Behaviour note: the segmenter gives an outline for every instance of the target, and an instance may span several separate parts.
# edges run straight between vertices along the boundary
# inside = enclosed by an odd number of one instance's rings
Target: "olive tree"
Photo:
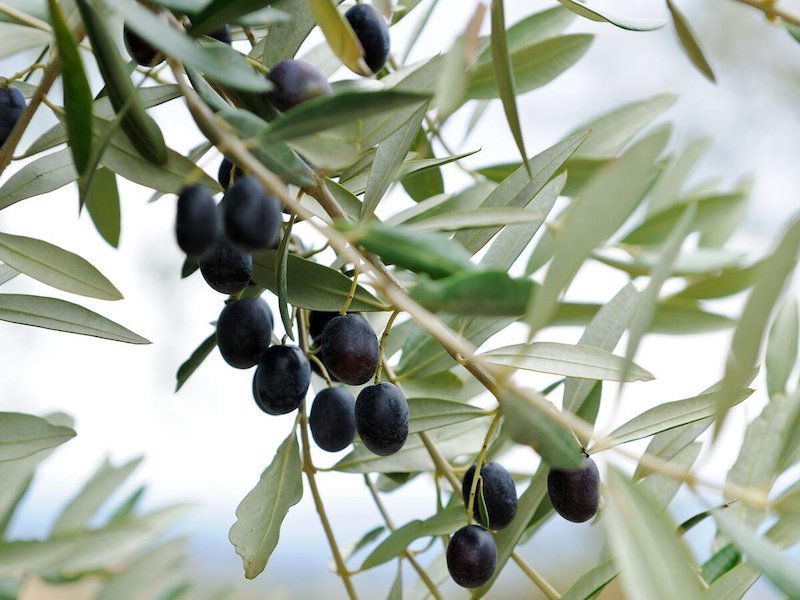
[[[236,511],[229,537],[250,579],[263,572],[278,542],[284,517],[306,492],[315,504],[336,570],[349,597],[357,598],[358,574],[393,560],[400,565],[388,596],[400,599],[412,573],[435,599],[449,577],[481,598],[512,560],[547,598],[591,599],[618,576],[628,598],[741,598],[763,574],[788,597],[800,597],[800,567],[784,551],[800,539],[798,483],[775,493],[773,483],[800,461],[800,391],[797,384],[798,306],[785,292],[800,251],[800,220],[789,223],[769,254],[745,260],[727,247],[744,213],[748,186],[687,188],[687,176],[704,149],[695,144],[669,153],[670,128],[650,126],[675,100],[667,94],[641,100],[589,118],[553,145],[533,155],[525,148],[517,97],[546,85],[580,60],[592,44],[592,35],[563,31],[588,19],[635,32],[674,27],[677,45],[708,80],[716,77],[692,28],[672,0],[650,19],[619,15],[567,0],[508,24],[502,0],[477,4],[452,46],[420,63],[406,61],[437,1],[349,3],[332,0],[51,0],[0,3],[3,55],[41,47],[37,61],[3,81],[0,91],[0,173],[14,160],[22,165],[0,185],[0,208],[77,183],[77,198],[109,245],[116,246],[120,233],[118,177],[149,187],[162,203],[177,194],[176,239],[187,257],[179,276],[202,276],[221,296],[217,327],[177,370],[178,390],[218,347],[226,363],[253,372],[254,416],[290,414],[283,443]],[[687,345],[701,332],[733,330],[723,374],[688,398],[661,403],[603,435],[594,430],[598,412],[626,387],[654,378],[636,359],[641,340],[651,332],[681,337]],[[122,298],[113,284],[84,258],[47,242],[3,232],[0,236],[0,284],[21,274],[68,293],[106,300]],[[610,549],[567,590],[558,591],[516,550],[552,518],[601,522]],[[56,298],[0,293],[0,320],[136,344],[147,339],[78,304]],[[318,452],[350,449],[331,466],[366,486],[384,523],[366,532],[352,532],[353,550],[346,553],[331,528],[338,507],[326,504],[318,488]],[[748,428],[737,459],[723,482],[693,469],[702,446],[715,444],[729,411],[765,385],[770,401]],[[65,443],[74,432],[48,418],[0,414],[0,466]],[[498,100],[520,157],[515,163],[475,165],[480,157],[451,148],[444,131],[467,136]],[[402,525],[388,513],[381,498],[419,477],[435,481],[437,512]],[[188,112],[205,140],[184,156],[173,150],[149,110],[168,102]],[[621,272],[631,280],[619,290],[600,290],[594,302],[572,303],[564,294],[592,261]],[[776,24],[775,35],[799,35],[800,19],[773,0],[740,0]],[[697,565],[682,536],[707,518],[718,526],[718,542]],[[667,507],[683,485],[708,508],[679,525]],[[52,110],[59,122],[22,150],[19,140],[37,111]],[[511,473],[501,465],[508,451],[521,446],[539,458],[534,473]],[[52,564],[34,559],[6,568],[4,543],[0,545],[0,574],[38,573]],[[392,48],[392,26],[408,18],[417,20],[407,48]],[[601,475],[593,458],[611,452],[631,465],[628,473],[611,466]],[[548,333],[559,327],[581,328],[575,343],[553,342]],[[524,372],[544,373],[551,383],[540,390],[525,385]],[[740,294],[742,313],[731,319],[718,304]],[[451,190],[443,175],[456,170],[470,183]],[[209,157],[222,162],[216,179],[197,165]],[[518,343],[497,347],[497,334],[507,341],[521,324],[526,332]],[[90,81],[85,66],[96,62],[102,81]],[[425,538],[439,558],[413,550]],[[649,439],[643,454],[625,444]],[[262,298],[270,295],[279,311],[274,315]],[[321,44],[307,40],[318,27]],[[64,95],[50,93],[59,79]]]

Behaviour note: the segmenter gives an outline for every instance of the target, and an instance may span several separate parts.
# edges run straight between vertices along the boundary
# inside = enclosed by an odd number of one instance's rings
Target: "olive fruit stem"
[[[432,596],[438,600],[444,600],[436,585],[413,554],[407,550],[403,550],[402,556],[407,559],[427,588]],[[372,498],[388,529],[393,533],[396,528],[379,495],[379,493],[374,483],[370,478],[368,474],[364,474],[365,482]]]
[[[800,16],[778,6],[776,0],[737,0],[738,2],[752,7],[763,12],[767,19],[771,21],[778,19],[800,27]]]
[[[377,385],[381,382],[382,371],[383,365],[387,359],[385,355],[385,347],[390,333],[396,319],[400,312],[399,310],[394,310],[386,325],[382,334],[379,346],[379,359],[375,375],[374,383]]]
[[[303,469],[309,484],[314,503],[334,558],[337,573],[345,586],[348,596],[352,600],[358,599],[355,589],[351,580],[351,575],[347,568],[337,543],[320,494],[317,485],[315,475],[316,471],[311,458],[308,428],[305,400],[300,406],[300,425],[303,460]]]
[[[475,463],[475,471],[471,485],[467,507],[467,524],[471,526],[474,516],[474,503],[477,491],[478,484],[480,479],[481,468],[485,463],[489,445],[496,429],[500,422],[501,414],[498,409],[489,427],[482,446]]]
[[[350,289],[347,297],[344,304],[338,313],[341,315],[345,315],[351,305],[357,290],[358,284],[359,270],[357,266],[355,267]]]

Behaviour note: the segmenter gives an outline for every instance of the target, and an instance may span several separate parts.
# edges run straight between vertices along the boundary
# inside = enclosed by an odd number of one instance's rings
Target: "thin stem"
[[[559,600],[561,597],[560,593],[548,582],[530,565],[516,552],[511,557],[522,570],[550,600]]]
[[[315,469],[311,460],[307,416],[304,402],[300,409],[300,424],[303,454],[303,469],[306,475],[315,505],[327,539],[332,552],[338,575],[342,580],[350,600],[357,600],[357,595],[348,570],[342,556],[326,513],[315,479]]]
[[[339,312],[342,315],[346,314],[351,305],[355,295],[358,287],[358,283],[359,271],[356,266],[353,276],[350,289],[347,297],[345,302],[343,306]]]
[[[400,311],[395,310],[390,317],[381,337],[379,348],[379,360],[375,375],[375,384],[380,383],[381,379],[383,365],[387,359],[385,355],[385,346],[394,323],[397,317],[400,313]]]
[[[434,598],[438,600],[443,600],[443,596],[440,593],[436,585],[412,553],[407,550],[403,550],[402,556],[407,559],[419,576]],[[389,514],[380,498],[379,493],[374,483],[370,478],[368,474],[364,474],[364,478],[373,500],[387,527],[391,532],[395,532],[396,528]]]
[[[498,410],[490,425],[486,435],[480,452],[475,463],[475,472],[474,472],[467,505],[467,523],[472,524],[474,513],[474,503],[480,478],[481,470],[485,462],[489,445],[496,429],[500,421],[501,414]]]

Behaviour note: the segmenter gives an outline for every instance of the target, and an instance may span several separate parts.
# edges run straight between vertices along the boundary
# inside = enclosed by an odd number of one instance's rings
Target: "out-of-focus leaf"
[[[578,469],[583,463],[583,457],[577,444],[570,431],[557,421],[554,414],[557,409],[544,397],[539,397],[540,403],[535,403],[512,391],[506,391],[502,396],[500,404],[505,419],[504,430],[516,443],[530,446],[551,466],[563,469]]]
[[[0,259],[18,271],[58,289],[85,296],[106,300],[122,300],[122,294],[94,267],[83,258],[46,242],[37,239],[0,233]]]
[[[401,556],[411,543],[420,538],[434,536],[447,535],[452,533],[465,523],[464,507],[460,505],[455,505],[423,521],[419,520],[412,521],[400,527],[383,540],[364,561],[359,570],[367,570]]]
[[[524,139],[520,123],[516,97],[516,85],[514,71],[506,37],[504,6],[503,0],[491,0],[491,39],[493,64],[498,85],[498,91],[505,111],[506,119],[525,166],[529,169]]]
[[[436,280],[473,268],[469,253],[457,242],[440,233],[413,231],[405,227],[388,227],[374,221],[368,226],[346,226],[345,230],[350,240],[382,258],[384,262],[418,273],[426,273]]]
[[[524,209],[518,208],[479,208],[463,211],[455,211],[447,215],[441,215],[424,219],[415,220],[409,227],[413,229],[424,231],[453,231],[492,226],[505,226],[512,223],[517,224],[521,223],[532,229],[536,229],[545,221],[545,216],[533,208],[528,207]]]
[[[765,260],[764,267],[760,272],[737,326],[726,362],[726,367],[718,402],[715,435],[719,433],[736,392],[743,387],[743,381],[756,365],[766,327],[771,314],[788,278],[794,270],[800,250],[800,220],[796,220],[786,231],[774,253]]]
[[[698,300],[720,298],[725,297],[739,293],[751,287],[755,281],[763,263],[759,262],[747,266],[723,270],[723,271],[710,277],[705,278],[695,283],[690,284],[675,296],[679,298],[686,298]]]
[[[589,346],[567,344],[552,342],[535,342],[528,344],[519,344],[491,350],[480,355],[481,359],[489,363],[508,366],[513,368],[587,379],[617,381],[648,381],[653,379],[653,374],[634,364],[626,374],[625,359],[605,350]]]
[[[236,21],[241,17],[261,10],[275,3],[274,0],[213,0],[204,5],[198,15],[192,19],[191,33],[195,35],[207,34],[224,25]]]
[[[715,513],[715,518],[722,532],[741,550],[747,554],[749,562],[760,568],[773,584],[790,597],[800,597],[800,569],[797,562],[793,560],[776,545],[765,539],[757,536],[756,532],[729,513],[724,511]]]
[[[322,311],[338,311],[344,304],[350,292],[351,280],[341,272],[290,253],[288,258],[287,271],[287,301],[296,307]],[[268,250],[254,257],[253,282],[277,294],[277,274],[275,268],[276,251]],[[361,312],[386,310],[385,306],[362,286],[358,286],[350,307],[352,311]]]
[[[443,59],[442,73],[437,85],[432,104],[439,110],[437,116],[439,123],[443,123],[463,105],[469,82],[469,69],[474,61],[478,45],[478,35],[484,18],[486,7],[480,2],[475,8],[473,15],[468,21],[465,31],[457,37],[450,49]]]
[[[63,509],[53,525],[51,535],[60,536],[81,531],[86,529],[91,519],[114,491],[122,485],[142,462],[142,456],[117,467],[114,466],[106,459],[81,490]]]
[[[780,395],[771,398],[770,402],[757,417],[748,426],[736,461],[728,473],[725,485],[735,485],[768,493],[781,469],[781,456],[793,407],[788,397]],[[764,518],[765,514],[742,503],[731,511],[744,523],[755,526]]]
[[[674,27],[683,50],[692,63],[703,76],[713,83],[716,82],[715,75],[686,19],[672,0],[667,0],[667,6],[671,15]]]
[[[687,399],[662,403],[655,407],[644,412],[617,428],[607,436],[610,444],[621,444],[651,436],[674,428],[682,426],[714,416],[718,393],[708,392]],[[736,398],[737,405],[746,399],[753,393],[753,389],[745,389]]]
[[[676,102],[677,97],[671,94],[662,94],[650,98],[625,105],[582,124],[573,130],[573,134],[591,131],[589,137],[575,154],[575,158],[592,159],[603,159],[617,156],[640,131],[670,107]]]
[[[657,309],[660,291],[665,281],[669,278],[671,270],[688,235],[696,213],[696,204],[692,204],[685,208],[683,215],[675,225],[673,230],[666,239],[660,249],[661,256],[649,279],[647,286],[640,295],[633,315],[629,324],[629,333],[625,356],[626,365],[625,370],[631,365],[642,339],[648,330]]]
[[[675,203],[664,211],[651,215],[647,220],[625,236],[622,243],[651,245],[658,244],[666,240],[688,208],[694,205],[696,213],[691,224],[693,231],[706,231],[711,227],[719,224],[726,216],[736,212],[745,204],[747,197],[743,192],[706,197],[696,200]]]
[[[72,154],[79,175],[86,171],[91,153],[92,139],[93,98],[80,56],[77,43],[65,19],[57,0],[49,0],[50,16],[62,70],[62,76],[65,116]]]
[[[796,298],[790,297],[781,306],[771,326],[767,344],[765,362],[767,387],[770,398],[780,393],[786,393],[788,380],[796,365],[798,353],[798,339],[800,335],[800,323],[798,317],[798,304]]]
[[[655,174],[654,164],[667,142],[669,132],[663,131],[646,138],[631,148],[618,160],[599,172],[581,192],[566,215],[561,233],[556,242],[556,251],[548,269],[541,291],[530,305],[526,320],[531,327],[531,332],[537,331],[548,321],[555,308],[558,297],[575,276],[588,255],[616,231],[642,199]]]
[[[599,22],[607,22],[623,29],[634,31],[650,31],[658,29],[662,27],[666,24],[666,20],[662,18],[650,18],[618,16],[603,10],[588,7],[583,3],[572,0],[557,0],[563,5],[575,13],[587,19]]]
[[[80,306],[60,299],[20,294],[0,294],[0,320],[20,324],[96,337],[133,344],[150,344],[148,340],[98,314]]]
[[[700,600],[704,597],[696,580],[689,552],[675,535],[675,527],[647,494],[638,486],[632,485],[629,480],[613,467],[607,474],[607,483],[604,497],[606,501],[603,520],[611,549],[620,568],[623,586],[629,597],[645,600],[672,600],[676,598]],[[651,550],[655,547],[659,548],[657,553]]]
[[[22,459],[32,455],[40,451],[60,445],[75,437],[76,433],[72,428],[52,424],[47,419],[25,414],[9,412],[2,412],[0,416],[0,462]]]
[[[522,94],[547,84],[573,65],[586,53],[594,37],[586,34],[566,34],[534,43],[512,53],[510,59],[512,64],[517,93]],[[495,68],[492,64],[484,65],[478,64],[471,72],[467,94],[470,99],[495,99],[499,94]]]
[[[13,23],[0,22],[0,58],[5,58],[35,47],[41,47],[45,46],[50,42],[51,38],[48,32],[40,30],[34,28]]]
[[[7,265],[0,263],[0,285],[1,285],[9,281],[15,277],[20,273]]]
[[[729,270],[739,267],[746,257],[745,253],[737,250],[726,248],[694,248],[688,247],[683,249],[676,259],[671,269],[671,276],[678,277],[708,276],[720,271]],[[624,272],[633,277],[644,276],[650,276],[658,266],[661,256],[660,252],[656,249],[641,246],[633,255],[621,255],[614,249],[602,248],[594,251],[591,256],[602,263]]]
[[[339,11],[337,7],[337,3],[332,0],[307,0],[308,7],[322,30],[332,50],[350,70],[361,75],[368,76],[372,74],[363,57],[363,48],[349,23]]]
[[[229,538],[243,561],[246,578],[252,579],[262,572],[278,542],[282,523],[290,508],[299,502],[303,494],[301,457],[296,435],[294,429],[278,449],[272,462],[262,474],[258,483],[242,501],[236,511],[237,520],[231,528]]]
[[[102,167],[95,174],[92,187],[85,204],[88,212],[97,230],[106,242],[114,248],[118,248],[121,229],[121,214],[118,188],[115,174],[109,169]]]
[[[597,593],[616,577],[620,570],[613,561],[608,560],[593,568],[578,578],[573,584],[561,597],[562,600],[589,600],[595,597]]]
[[[151,589],[154,584],[161,580],[173,575],[184,559],[186,538],[179,538],[168,541],[140,556],[120,571],[114,574],[105,582],[97,595],[95,600],[117,600],[134,597],[143,590]],[[168,596],[161,595],[158,600],[169,600]]]
[[[179,368],[176,375],[177,380],[176,385],[175,392],[179,391],[202,363],[211,353],[217,344],[215,332],[208,336],[192,354]]]
[[[678,155],[670,160],[664,168],[650,191],[648,201],[647,210],[648,216],[664,211],[679,200],[681,191],[687,177],[697,162],[710,144],[710,138],[704,137],[693,141]]]
[[[739,564],[741,563],[741,554],[733,544],[727,544],[702,565],[701,572],[704,581],[710,585],[715,583],[719,579]],[[710,599],[715,597],[716,592],[719,590],[718,586],[711,586],[716,590],[712,594],[710,589],[708,596]],[[720,598],[726,597],[723,593]]]

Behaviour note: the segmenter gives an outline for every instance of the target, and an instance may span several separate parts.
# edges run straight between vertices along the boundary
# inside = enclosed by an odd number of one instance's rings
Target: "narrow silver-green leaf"
[[[148,340],[104,317],[85,308],[61,299],[19,294],[0,294],[0,320],[15,323],[71,333],[96,337],[132,344],[150,344]]]
[[[106,300],[122,300],[122,294],[99,271],[83,258],[44,241],[32,238],[0,233],[0,259],[18,271],[58,289],[85,296]]]
[[[77,435],[71,427],[55,425],[46,419],[26,414],[7,412],[1,412],[0,417],[0,462],[18,460],[32,455],[42,450],[55,447],[68,441]]]
[[[610,546],[621,572],[621,577],[626,596],[640,600],[702,600],[703,597],[688,550],[675,534],[676,527],[640,486],[635,486],[616,469],[612,468],[608,472],[604,495],[605,503],[603,522]]]
[[[548,373],[570,377],[598,380],[621,381],[648,381],[653,379],[653,375],[641,367],[634,365],[626,375],[625,359],[600,348],[552,342],[536,342],[528,344],[519,344],[500,348],[480,354],[481,359],[490,363],[526,370]]]
[[[715,518],[722,532],[742,551],[748,556],[748,561],[761,569],[774,585],[791,598],[800,598],[800,564],[791,558],[776,545],[766,539],[759,537],[755,531],[727,512],[722,511],[715,514]]]
[[[696,203],[686,207],[682,216],[660,249],[661,258],[652,273],[647,286],[640,295],[633,315],[630,322],[628,339],[625,355],[625,371],[632,365],[641,340],[649,329],[657,308],[661,288],[670,275],[671,270],[688,235],[696,213]]]
[[[587,51],[594,37],[586,34],[566,34],[536,42],[512,53],[510,57],[518,94],[525,93],[549,83],[577,62]],[[499,97],[497,76],[494,65],[490,64],[479,64],[471,70],[467,94],[470,99],[490,99]]]
[[[554,255],[546,274],[541,293],[535,295],[526,319],[533,333],[541,328],[549,319],[564,288],[570,283],[594,248],[606,241],[623,223],[643,198],[656,173],[654,164],[668,140],[668,132],[661,131],[646,138],[632,147],[618,160],[602,170],[583,188],[566,215],[560,235],[557,239]]]
[[[662,403],[657,406],[642,413],[616,429],[607,436],[609,443],[617,445],[654,435],[667,430],[712,417],[715,412],[718,393],[711,392],[681,400]],[[740,403],[746,399],[753,393],[753,389],[745,389],[736,397],[736,404]]]
[[[575,154],[575,158],[596,159],[610,158],[615,156],[645,127],[675,103],[677,96],[670,94],[661,94],[650,98],[627,104],[584,123],[573,129],[572,134],[591,131],[589,137]]]
[[[113,466],[108,459],[104,461],[78,494],[68,502],[56,519],[50,535],[57,536],[78,532],[88,528],[91,519],[114,492],[126,481],[142,462],[143,458],[139,457],[118,466]]]
[[[121,214],[118,188],[115,174],[109,169],[102,167],[95,173],[90,192],[85,201],[86,208],[96,228],[105,241],[113,247],[118,248],[121,230]]]
[[[545,216],[532,207],[525,208],[479,208],[461,211],[454,211],[447,214],[416,220],[408,226],[411,228],[422,231],[453,231],[483,227],[502,226],[522,223],[533,230],[545,221]],[[532,223],[537,225],[531,226]]]
[[[75,38],[62,12],[57,0],[49,0],[49,9],[62,72],[63,93],[66,123],[73,159],[79,174],[84,173],[88,166],[92,148],[93,96],[86,75]]]
[[[532,178],[519,117],[516,95],[516,84],[512,61],[509,52],[506,36],[504,8],[504,0],[491,0],[491,33],[492,61],[495,71],[499,93],[509,127],[526,168]]]
[[[25,165],[11,176],[0,188],[0,210],[22,200],[56,190],[71,182],[75,181],[78,177],[70,150],[66,148],[38,158]]]
[[[503,394],[500,404],[502,412],[505,418],[504,429],[511,439],[520,444],[531,446],[549,465],[563,469],[578,469],[583,463],[583,456],[577,443],[568,429],[558,421],[555,415],[556,408],[544,397],[538,396],[539,402],[535,402],[512,391],[508,391]]]
[[[409,423],[409,433],[417,433],[487,416],[487,411],[475,406],[466,403],[438,398],[416,398],[408,398],[409,409],[411,417]]]
[[[607,22],[623,29],[634,31],[650,31],[658,29],[662,27],[666,24],[666,19],[660,18],[618,16],[607,11],[589,7],[584,3],[573,0],[557,0],[563,5],[575,13],[587,19],[599,22]]]
[[[696,38],[684,16],[672,0],[667,0],[667,6],[671,15],[674,27],[683,50],[692,63],[703,76],[713,83],[716,82],[715,75]]]
[[[424,104],[414,113],[407,124],[399,129],[379,144],[370,171],[360,215],[362,220],[369,219],[372,215],[396,176],[417,135],[426,114],[427,104]]]
[[[796,365],[798,353],[798,339],[800,335],[800,322],[798,316],[799,307],[796,298],[790,297],[783,303],[774,320],[770,329],[766,350],[765,363],[767,387],[770,398],[779,393],[786,393],[788,380]]]
[[[278,542],[282,522],[291,507],[299,502],[303,494],[302,475],[302,465],[296,433],[294,429],[278,449],[272,462],[262,474],[258,483],[242,501],[236,511],[237,520],[231,528],[229,538],[236,551],[242,557],[246,578],[252,579],[262,572]]]
[[[773,254],[765,260],[764,267],[760,272],[737,326],[726,362],[725,375],[722,383],[717,410],[717,421],[715,425],[715,435],[720,431],[735,393],[743,387],[743,381],[756,365],[769,318],[788,278],[794,270],[800,250],[800,220],[796,220],[789,226]]]
[[[176,375],[176,385],[175,392],[179,391],[202,363],[211,353],[217,344],[216,331],[205,339],[192,354],[179,368]]]

